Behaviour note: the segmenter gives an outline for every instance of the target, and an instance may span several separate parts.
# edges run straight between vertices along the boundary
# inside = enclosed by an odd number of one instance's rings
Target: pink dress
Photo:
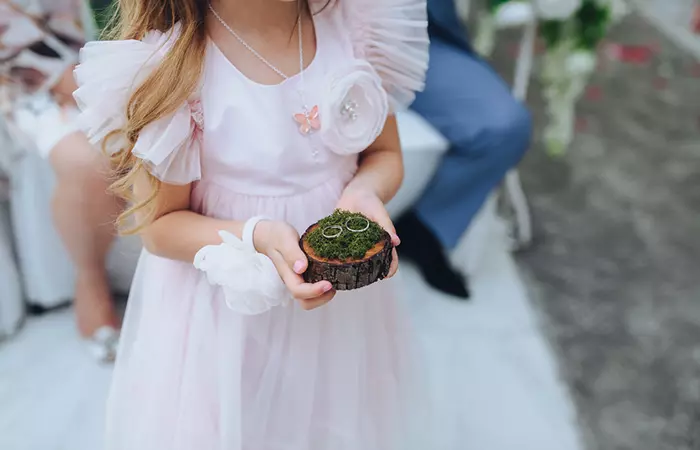
[[[408,401],[417,392],[406,369],[408,341],[390,280],[357,291],[340,292],[330,304],[307,313],[292,302],[247,315],[231,309],[226,303],[247,302],[246,294],[230,299],[190,263],[164,259],[143,251],[129,301],[108,407],[107,449],[115,450],[402,450],[421,445],[415,434],[424,424],[410,422],[421,409]],[[201,214],[224,219],[243,220],[260,215],[287,221],[300,231],[334,210],[343,189],[356,171],[358,153],[374,140],[390,109],[405,107],[422,84],[427,64],[426,2],[419,0],[341,1],[315,16],[318,52],[303,76],[306,103],[320,107],[322,128],[305,136],[291,117],[301,109],[297,90],[303,81],[299,74],[278,85],[260,85],[244,77],[211,42],[207,52],[201,91],[172,115],[143,129],[134,151],[158,178],[173,184],[194,182],[191,208]],[[133,87],[155,66],[178,30],[163,34],[153,33],[142,41],[89,43],[76,73],[80,87],[75,95],[83,111],[82,122],[95,142],[124,124],[124,106]],[[348,119],[348,103],[356,114]]]

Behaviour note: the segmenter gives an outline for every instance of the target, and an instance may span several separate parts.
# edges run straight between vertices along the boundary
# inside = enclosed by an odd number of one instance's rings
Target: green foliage
[[[90,6],[93,12],[94,19],[97,26],[99,35],[102,35],[108,31],[107,28],[117,8],[117,2],[113,0],[90,0]]]
[[[384,230],[372,220],[368,229],[363,232],[352,232],[347,230],[345,226],[348,221],[351,228],[359,229],[364,227],[366,217],[361,214],[340,210],[336,210],[333,214],[321,220],[316,228],[307,235],[307,240],[310,246],[318,256],[329,259],[340,260],[358,260],[363,258],[368,250],[381,240]],[[323,237],[323,230],[334,225],[342,227],[343,231],[338,237],[332,238]],[[325,233],[332,235],[337,233],[337,227]]]
[[[578,23],[578,31],[577,48],[594,49],[602,40],[606,35],[611,19],[611,12],[609,7],[601,6],[596,0],[584,0],[580,8],[576,14],[575,19]]]
[[[552,48],[565,37],[565,23],[560,21],[554,20],[546,20],[541,23],[539,28],[540,34],[545,41],[548,48]]]
[[[565,41],[571,39],[574,48],[579,49],[594,50],[603,39],[607,32],[612,18],[610,8],[602,5],[597,0],[584,0],[576,13],[567,21],[548,20],[540,23],[540,33],[544,40],[548,48],[552,48]]]
[[[493,12],[497,10],[501,5],[511,2],[513,0],[489,0],[489,4],[488,5],[489,9]]]

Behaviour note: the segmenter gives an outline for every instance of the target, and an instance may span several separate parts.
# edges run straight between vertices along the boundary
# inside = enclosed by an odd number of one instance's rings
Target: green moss
[[[321,220],[316,228],[307,235],[307,240],[310,246],[318,256],[329,259],[346,260],[358,260],[363,258],[368,250],[381,240],[384,230],[372,220],[368,229],[363,232],[351,232],[346,229],[345,224],[350,219],[349,225],[354,228],[362,228],[365,220],[356,220],[359,218],[366,219],[365,215],[340,210],[336,210],[333,214]],[[338,237],[332,238],[323,237],[323,230],[334,225],[342,226],[343,231]],[[338,229],[328,230],[326,234],[335,234]]]

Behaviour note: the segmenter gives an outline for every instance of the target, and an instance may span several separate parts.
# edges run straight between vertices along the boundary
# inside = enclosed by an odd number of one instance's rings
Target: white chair
[[[419,115],[411,110],[397,114],[397,119],[403,154],[405,175],[403,184],[395,197],[386,207],[393,219],[397,218],[417,201],[431,180],[444,154],[450,147],[450,142]],[[465,232],[451,258],[454,265],[469,275],[475,271],[492,242],[490,234],[497,232],[499,223],[496,216],[496,199],[493,195],[481,209]]]
[[[527,101],[527,94],[532,71],[537,32],[537,17],[531,3],[525,3],[519,17],[513,14],[508,21],[504,18],[497,22],[501,28],[519,26],[523,28],[523,34],[520,42],[512,90],[515,98],[523,102]],[[532,240],[532,222],[530,210],[525,193],[523,189],[517,169],[513,169],[507,175],[505,181],[505,199],[514,212],[514,220],[512,224],[511,236],[514,240],[514,248],[519,249],[528,246]]]
[[[18,272],[13,251],[10,229],[7,204],[0,202],[0,339],[13,334],[18,328],[23,319],[25,308],[23,302],[22,294]]]
[[[397,119],[404,161],[404,183],[393,200],[386,206],[392,217],[396,219],[416,202],[431,179],[443,155],[449,148],[449,142],[419,115],[411,110],[408,110],[397,114]]]
[[[495,31],[500,29],[513,28],[522,28],[523,32],[521,39],[517,58],[512,91],[515,98],[524,102],[526,98],[532,71],[537,31],[537,17],[531,2],[524,1],[510,5],[506,8],[502,8],[492,25]],[[532,240],[532,223],[530,211],[517,169],[512,169],[505,177],[502,201],[513,212],[507,216],[512,249],[517,250],[528,246]],[[461,20],[466,23],[469,17],[472,4],[471,0],[456,0],[456,10]],[[495,215],[498,202],[494,199],[490,199],[483,208],[488,210],[481,215]],[[492,42],[483,49],[487,57],[493,49]]]
[[[19,276],[14,251],[9,214],[9,205],[6,200],[6,193],[0,186],[0,339],[13,334],[18,328],[23,319],[25,310]],[[10,142],[10,138],[4,122],[0,119],[0,177],[6,176],[14,156]]]

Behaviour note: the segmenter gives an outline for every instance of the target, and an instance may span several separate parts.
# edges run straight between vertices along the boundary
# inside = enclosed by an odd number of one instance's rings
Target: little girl
[[[383,205],[396,193],[402,178],[402,163],[394,111],[406,106],[423,84],[428,46],[425,0],[211,0],[121,0],[117,30],[123,40],[87,44],[75,74],[80,88],[75,92],[87,134],[114,158],[115,186],[134,205],[121,219],[134,218],[145,245],[130,297],[108,409],[107,448],[125,450],[384,450],[409,448],[401,440],[420,427],[406,423],[406,415],[420,410],[404,401],[414,387],[407,384],[405,341],[390,282],[382,282],[357,291],[335,293],[328,281],[306,284],[301,276],[308,264],[298,245],[299,232],[337,208],[362,212],[386,228],[399,243]]]

